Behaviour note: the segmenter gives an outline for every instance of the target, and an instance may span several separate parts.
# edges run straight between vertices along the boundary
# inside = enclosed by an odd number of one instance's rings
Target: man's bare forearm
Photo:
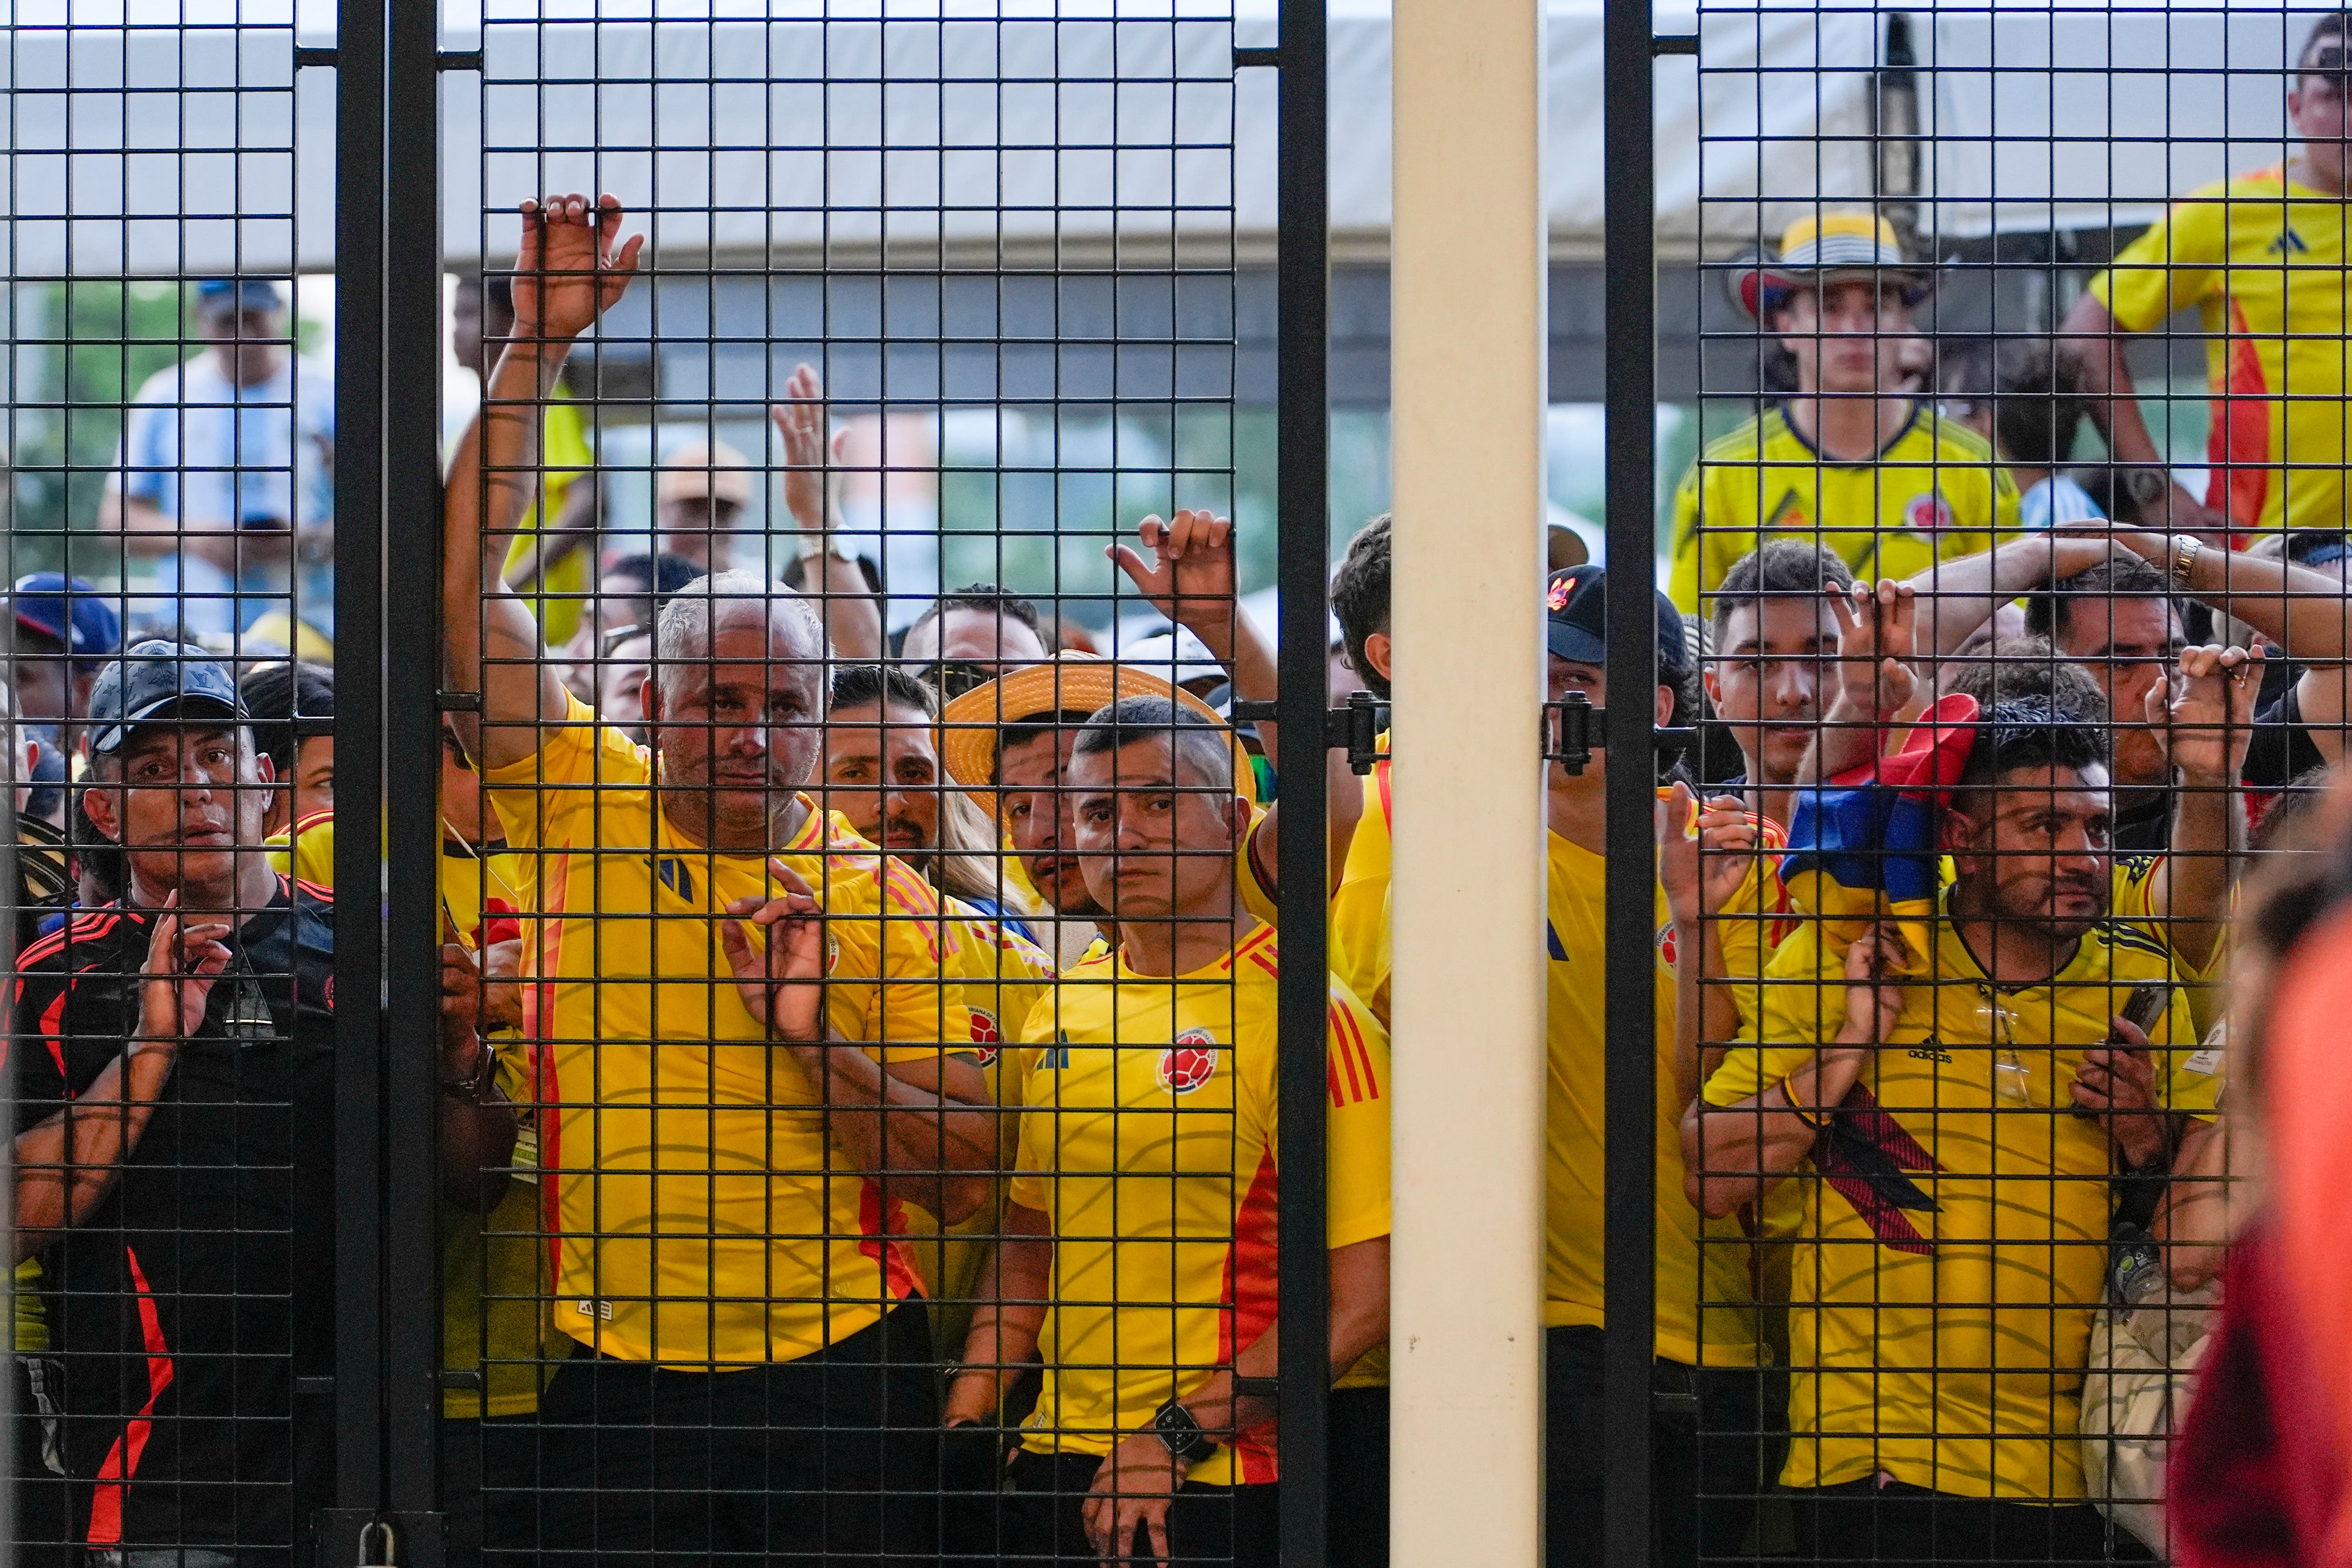
[[[856,1042],[837,1040],[818,1043],[786,1043],[784,1048],[807,1077],[826,1114],[833,1135],[860,1175],[890,1177],[894,1192],[919,1205],[950,1225],[970,1215],[983,1195],[996,1159],[995,1119],[977,1069],[943,1058],[940,1087],[912,1082],[887,1071]]]
[[[170,1057],[159,1052],[123,1055],[107,1067],[74,1103],[16,1137],[13,1146],[16,1187],[13,1260],[20,1261],[44,1249],[60,1232],[80,1223],[115,1186],[124,1163],[139,1145],[170,1072]]]

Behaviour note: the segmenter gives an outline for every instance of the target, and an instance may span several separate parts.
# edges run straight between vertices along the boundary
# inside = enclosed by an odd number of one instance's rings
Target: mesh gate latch
[[[1542,705],[1541,754],[1546,760],[1559,762],[1570,776],[1580,776],[1595,750],[1605,748],[1604,729],[1607,710],[1593,706],[1585,694],[1571,691],[1560,699]],[[1660,752],[1681,751],[1696,742],[1697,729],[1690,727],[1659,727],[1654,730],[1654,745]]]
[[[1379,735],[1387,716],[1388,707],[1367,690],[1350,693],[1346,705],[1324,710],[1324,748],[1345,750],[1351,771],[1363,776],[1389,755],[1379,747]],[[1230,716],[1234,723],[1280,723],[1281,716],[1277,703],[1262,701],[1236,701],[1231,705]]]

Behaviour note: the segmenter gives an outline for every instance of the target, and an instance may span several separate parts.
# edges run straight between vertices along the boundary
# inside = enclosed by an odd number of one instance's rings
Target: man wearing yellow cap
[[[2286,101],[2288,118],[2304,142],[2289,161],[2198,188],[2125,249],[2069,310],[2062,329],[2082,377],[2089,408],[2118,462],[2163,468],[2166,459],[2150,436],[2124,361],[2124,335],[2155,330],[2178,311],[2197,308],[2207,346],[2211,403],[2206,491],[2201,503],[2176,481],[2167,491],[2170,530],[2220,541],[2229,531],[2346,527],[2345,465],[2352,448],[2347,346],[2347,18],[2337,11],[2320,17],[2303,45]]]
[[[1801,219],[1786,230],[1778,256],[1735,275],[1734,298],[1744,312],[1779,338],[1795,361],[1797,391],[1705,448],[1675,495],[1671,597],[1685,612],[1705,612],[1701,598],[1770,533],[1794,533],[1833,551],[1864,579],[1909,577],[1935,562],[1985,551],[2018,525],[2018,493],[1985,440],[1905,392],[1900,351],[1913,339],[1912,307],[1926,289],[1925,273],[1909,263],[1891,225],[1865,213],[1828,213]]]

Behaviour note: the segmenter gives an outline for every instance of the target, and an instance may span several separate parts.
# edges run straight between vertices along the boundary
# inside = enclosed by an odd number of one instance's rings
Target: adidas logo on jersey
[[[2283,255],[2308,253],[2310,246],[2295,231],[2290,227],[2284,229],[2266,248],[2269,252]]]
[[[1907,1055],[1914,1059],[1948,1064],[1954,1060],[1949,1051],[1940,1047],[1935,1038],[1931,1035],[1908,1051]]]

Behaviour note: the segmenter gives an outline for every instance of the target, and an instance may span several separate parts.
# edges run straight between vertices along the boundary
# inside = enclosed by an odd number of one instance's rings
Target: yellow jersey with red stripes
[[[1031,1451],[1107,1454],[1119,1439],[1146,1427],[1162,1403],[1194,1392],[1272,1326],[1276,1312],[1277,1032],[1278,951],[1276,932],[1261,925],[1213,965],[1173,977],[1137,975],[1119,954],[1075,968],[1033,1012],[1022,1037],[1041,1051],[1030,1071],[1012,1201],[1046,1215],[1054,1239],[1052,1307],[1042,1341],[1045,1388],[1021,1439]],[[1390,1232],[1389,1061],[1386,1034],[1354,997],[1335,982],[1327,1015],[1327,1242],[1334,1250]],[[1195,1467],[1191,1478],[1210,1484],[1261,1483],[1277,1479],[1273,1444],[1245,1434]]]
[[[2344,467],[2352,451],[2352,371],[2348,372],[2346,211],[2342,196],[2295,184],[2275,165],[2206,185],[2176,201],[2168,214],[2117,255],[2091,288],[2126,331],[2151,331],[2177,312],[2196,308],[2207,342],[2211,403],[2207,504],[2228,513],[2235,530],[2346,527]]]
[[[969,1051],[985,1076],[997,1120],[1000,1171],[1011,1169],[1017,1153],[1024,1084],[1036,1048],[1016,1043],[1013,1038],[1055,981],[1055,967],[1045,952],[998,920],[954,897],[942,894],[947,969],[961,985],[969,1022]],[[935,1218],[910,1205],[908,1250],[930,1301],[934,1345],[951,1355],[962,1343],[977,1279],[999,1233],[1004,1182],[1000,1176],[989,1196],[972,1214],[940,1232]]]
[[[1996,987],[1949,919],[1935,920],[1934,971],[1907,979],[1900,1016],[1795,1173],[1771,1194],[1795,1187],[1803,1205],[1790,1271],[1791,1446],[1781,1479],[1790,1487],[1832,1486],[1885,1472],[1906,1483],[1969,1496],[2079,1502],[2086,1494],[2076,1432],[2083,1365],[2107,1268],[2111,1161],[2106,1131],[2095,1120],[2068,1113],[2084,1050],[2104,1043],[2136,985],[2170,986],[2168,1008],[2150,1028],[2160,1096],[2170,1110],[2210,1117],[2223,1080],[2220,1051],[2200,1051],[2179,965],[2151,897],[2157,860],[2135,856],[2114,866],[2110,915],[2087,933],[2063,970],[2041,986]],[[1843,1027],[1846,945],[1808,919],[1773,956],[1757,1042],[1732,1049],[1701,1092],[1709,1105],[1734,1106],[1783,1082]]]
[[[1546,1270],[1547,1326],[1605,1327],[1603,1281],[1606,1017],[1605,859],[1550,832],[1547,909],[1548,1044]],[[1759,1358],[1748,1241],[1736,1220],[1704,1221],[1685,1196],[1679,1132],[1683,1106],[1675,1082],[1675,987],[1667,910],[1662,888],[1656,893],[1654,941],[1656,1161],[1654,1204],[1656,1246],[1655,1354],[1685,1364],[1753,1365]],[[1752,869],[1748,882],[1728,903],[1732,910],[1752,906],[1760,873]]]
[[[1390,1022],[1391,938],[1390,889],[1392,866],[1391,760],[1383,756],[1364,778],[1364,805],[1346,855],[1341,881],[1330,901],[1328,925],[1328,959],[1332,973],[1361,998],[1384,1026]],[[1381,752],[1391,750],[1391,734],[1383,733],[1376,742]]]
[[[653,756],[575,700],[536,752],[484,778],[511,849],[524,856],[525,1031],[539,1044],[541,1165],[558,1326],[598,1351],[625,1359],[703,1367],[799,1358],[857,1332],[917,1289],[915,1274],[894,1238],[905,1222],[898,1201],[840,1162],[810,1083],[744,1007],[719,939],[729,903],[779,891],[763,857],[717,854],[681,837],[658,807]],[[774,856],[808,883],[825,910],[828,1026],[882,1062],[937,1056],[968,1042],[971,1022],[961,987],[944,972],[940,904],[928,883],[803,797],[804,822]]]

